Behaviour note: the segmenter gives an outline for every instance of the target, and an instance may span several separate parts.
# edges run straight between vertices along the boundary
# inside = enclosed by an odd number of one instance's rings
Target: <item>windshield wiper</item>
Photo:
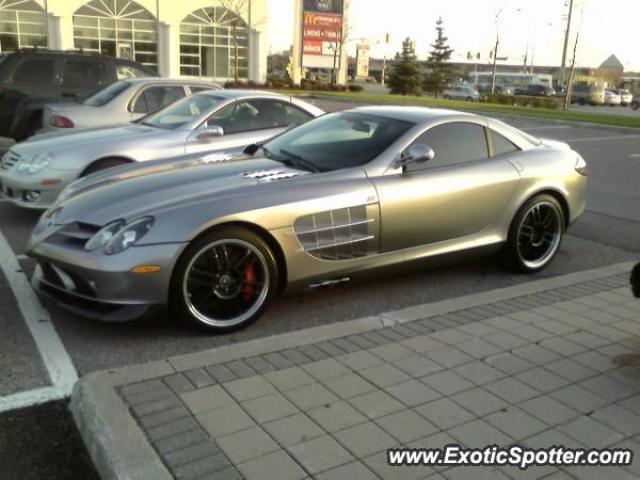
[[[320,168],[313,163],[305,159],[299,155],[284,149],[280,149],[280,153],[284,154],[288,158],[284,159],[275,159],[278,161],[291,166],[295,168],[301,168],[315,173],[320,172]]]

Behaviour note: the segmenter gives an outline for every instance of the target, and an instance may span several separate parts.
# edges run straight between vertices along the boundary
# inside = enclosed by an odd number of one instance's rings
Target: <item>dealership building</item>
[[[45,47],[61,50],[75,50],[131,59],[156,69],[161,75],[175,77],[202,77],[219,81],[234,78],[236,65],[240,80],[266,81],[268,48],[267,30],[267,0],[5,0],[0,0],[0,51],[4,52],[29,47]]]

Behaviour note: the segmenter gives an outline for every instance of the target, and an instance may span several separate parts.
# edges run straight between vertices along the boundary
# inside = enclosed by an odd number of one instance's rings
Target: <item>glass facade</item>
[[[180,28],[180,74],[186,76],[220,78],[235,78],[236,64],[238,69],[238,79],[248,79],[248,25],[238,16],[223,7],[206,7],[193,12],[183,19]]]
[[[47,36],[46,15],[44,9],[33,0],[0,0],[0,51],[11,51],[20,48],[40,46],[47,47]]]
[[[74,34],[74,42],[75,48],[88,52],[101,53],[110,56],[133,60],[157,70],[157,23],[155,17],[147,10],[136,2],[129,0],[92,0],[78,9],[73,16]]]

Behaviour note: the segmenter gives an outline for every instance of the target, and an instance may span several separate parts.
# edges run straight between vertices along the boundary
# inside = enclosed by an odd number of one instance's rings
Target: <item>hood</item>
[[[44,151],[55,153],[56,151],[71,147],[77,147],[85,145],[95,147],[96,144],[109,143],[115,142],[132,137],[143,135],[161,135],[167,131],[165,130],[139,124],[129,124],[127,125],[107,128],[101,127],[77,130],[73,129],[69,132],[54,133],[37,135],[24,142],[18,144],[12,149],[17,153],[23,157],[27,158]]]
[[[116,219],[130,220],[146,215],[157,215],[171,208],[210,200],[215,196],[231,196],[241,192],[246,193],[246,189],[268,183],[284,181],[310,173],[294,169],[272,160],[242,156],[237,157],[221,154],[213,154],[196,160],[146,162],[142,165],[135,165],[131,168],[121,167],[114,174],[87,178],[86,183],[79,182],[71,186],[71,192],[64,192],[64,198],[53,208],[62,208],[55,223],[64,224],[79,221],[96,225],[103,225]]]

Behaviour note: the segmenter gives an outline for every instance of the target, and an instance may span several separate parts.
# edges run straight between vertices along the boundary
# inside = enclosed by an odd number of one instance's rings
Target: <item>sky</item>
[[[374,0],[350,0],[349,13],[349,53],[355,55],[355,46],[360,41],[367,40],[372,46],[372,56],[381,58],[385,54],[389,58],[401,49],[402,40],[408,36],[415,40],[418,58],[426,58],[436,35],[435,24],[438,17],[442,17],[449,44],[454,50],[452,61],[466,60],[468,52],[481,53],[481,63],[489,63],[489,53],[494,47],[497,31],[500,39],[498,57],[508,57],[504,63],[514,64],[523,63],[527,47],[535,65],[560,65],[569,0],[394,0],[390,3]],[[575,65],[585,67],[598,67],[610,54],[615,54],[625,67],[625,71],[640,71],[640,38],[638,34],[640,14],[640,0],[574,0],[574,10],[566,63],[571,61],[576,32],[580,31]],[[268,30],[270,51],[277,52],[288,49],[292,41],[294,0],[267,0],[269,11]],[[390,33],[391,42],[387,47],[382,43],[385,33]]]

